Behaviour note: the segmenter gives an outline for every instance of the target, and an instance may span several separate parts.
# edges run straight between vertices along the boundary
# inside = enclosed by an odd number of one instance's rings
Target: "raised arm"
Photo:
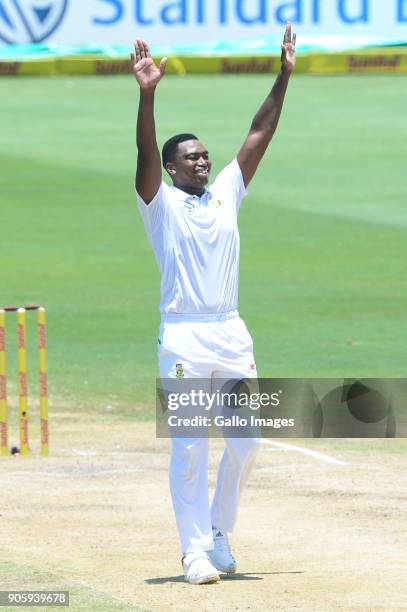
[[[254,118],[248,135],[237,157],[238,162],[242,172],[245,186],[249,184],[254,175],[261,160],[276,130],[281,113],[289,79],[295,67],[295,53],[296,35],[292,35],[291,23],[288,23],[285,30],[284,39],[282,46],[281,68],[274,85],[271,91],[257,113]]]
[[[148,205],[158,192],[162,179],[160,154],[157,145],[154,115],[154,98],[156,86],[164,75],[167,58],[162,59],[159,67],[156,66],[151,56],[147,43],[143,40],[137,39],[134,46],[136,52],[131,54],[131,59],[133,63],[133,71],[140,87],[140,95],[137,125],[137,146],[138,150],[136,180],[136,188],[138,193]]]

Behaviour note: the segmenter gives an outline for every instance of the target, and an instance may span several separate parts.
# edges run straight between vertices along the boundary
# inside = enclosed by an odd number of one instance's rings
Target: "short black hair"
[[[170,138],[164,145],[162,151],[162,162],[165,169],[167,164],[167,163],[175,161],[178,145],[183,142],[190,140],[198,140],[197,136],[193,134],[189,133],[181,133]]]

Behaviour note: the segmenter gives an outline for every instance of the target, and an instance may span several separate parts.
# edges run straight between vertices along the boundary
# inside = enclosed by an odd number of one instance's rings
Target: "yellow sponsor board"
[[[58,70],[59,74],[76,75],[110,75],[129,74],[131,71],[130,59],[125,59],[97,58],[90,56],[85,58],[81,57],[72,57],[62,58],[58,60]]]
[[[0,61],[0,76],[34,76],[55,75],[59,74],[56,59],[47,59],[43,60],[15,61]]]
[[[59,74],[58,70],[57,61],[56,59],[35,60],[24,62],[20,64],[19,74],[23,76],[33,76],[48,75],[53,76]]]
[[[407,48],[396,47],[353,52],[298,54],[296,72],[301,73],[331,74],[340,73],[366,73],[407,72]],[[132,70],[131,61],[127,58],[111,58],[88,56],[80,57],[49,58],[44,60],[10,61],[0,61],[0,75],[98,75],[102,76],[111,75],[130,74]],[[280,68],[280,55],[256,55],[254,56],[168,56],[167,73],[180,75],[191,74],[265,74],[276,73]]]
[[[21,62],[7,61],[0,61],[0,76],[12,76],[20,74],[21,64]]]
[[[323,74],[342,73],[378,73],[407,72],[407,48],[397,47],[395,48],[375,49],[342,53],[316,54],[310,54],[310,62],[309,71],[313,73]]]
[[[209,57],[189,56],[168,56],[167,73],[180,75],[191,74],[265,74],[277,72],[280,66],[280,56],[258,56],[250,57],[246,56],[228,57],[213,56]],[[127,74],[131,73],[132,67],[129,59],[90,58],[67,58],[58,60],[58,72],[62,74],[89,74],[104,75]],[[299,72],[306,72],[308,68],[309,58],[300,55],[297,68]],[[158,57],[157,62],[162,58]]]

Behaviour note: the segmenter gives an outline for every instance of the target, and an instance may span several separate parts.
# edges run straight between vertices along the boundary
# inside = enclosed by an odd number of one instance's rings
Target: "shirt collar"
[[[185,192],[174,186],[172,186],[172,190],[179,201],[184,201],[192,204],[195,203],[207,205],[212,197],[212,194],[208,188],[205,188],[205,190],[201,197],[194,195],[189,194]]]

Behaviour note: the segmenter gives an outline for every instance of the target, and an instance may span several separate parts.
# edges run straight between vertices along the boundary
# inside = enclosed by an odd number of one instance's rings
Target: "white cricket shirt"
[[[137,199],[148,237],[152,245],[161,274],[161,296],[160,313],[205,314],[225,313],[237,309],[238,299],[238,288],[240,241],[237,223],[237,216],[241,202],[247,192],[245,188],[242,174],[238,163],[235,158],[224,170],[219,173],[214,182],[201,197],[191,195],[163,182],[153,200],[147,205],[137,193]]]

